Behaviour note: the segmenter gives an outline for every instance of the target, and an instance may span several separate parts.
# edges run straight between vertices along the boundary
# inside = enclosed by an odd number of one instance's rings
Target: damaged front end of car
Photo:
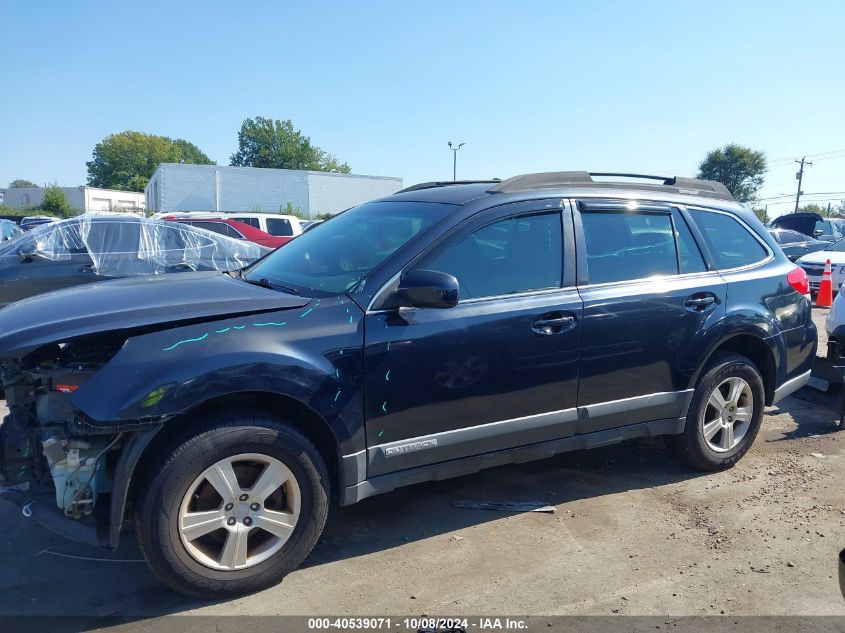
[[[40,524],[69,538],[116,549],[121,529],[131,511],[130,484],[143,453],[165,422],[194,402],[186,394],[202,382],[197,377],[211,371],[210,381],[220,390],[225,390],[229,382],[215,379],[213,362],[171,363],[162,348],[172,345],[169,338],[190,339],[194,328],[206,329],[206,323],[298,307],[309,300],[264,289],[218,273],[194,273],[153,278],[122,279],[37,296],[0,309],[0,377],[8,411],[0,426],[0,486],[5,500],[13,501]]]
[[[9,412],[3,421],[0,436],[0,486],[20,493],[19,498],[28,504],[27,513],[32,512],[34,502],[39,504],[41,513],[52,495],[59,513],[71,519],[95,518],[86,522],[92,528],[96,527],[96,516],[107,523],[108,511],[98,512],[98,500],[111,491],[115,468],[125,440],[124,432],[106,432],[92,425],[85,415],[71,404],[69,396],[83,385],[121,349],[127,337],[116,334],[100,334],[42,346],[19,358],[2,362],[2,384]]]

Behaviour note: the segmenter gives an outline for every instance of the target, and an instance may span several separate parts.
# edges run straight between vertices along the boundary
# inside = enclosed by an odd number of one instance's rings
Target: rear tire
[[[253,412],[214,414],[173,439],[150,470],[152,475],[141,492],[137,522],[138,538],[145,560],[158,578],[173,589],[188,596],[205,599],[220,598],[253,592],[274,585],[296,568],[311,551],[322,531],[328,515],[329,483],[326,468],[315,446],[295,428],[274,416]]]
[[[741,355],[729,353],[717,353],[705,368],[696,386],[687,417],[684,432],[679,435],[667,437],[667,443],[676,456],[691,467],[706,471],[717,471],[732,467],[750,448],[761,426],[765,400],[763,381],[758,369],[750,360]]]

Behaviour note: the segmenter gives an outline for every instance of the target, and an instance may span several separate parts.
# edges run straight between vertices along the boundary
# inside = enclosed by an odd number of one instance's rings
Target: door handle
[[[715,295],[709,294],[704,294],[702,295],[692,295],[685,300],[685,305],[689,310],[701,312],[705,311],[715,305],[717,301]]]
[[[571,328],[575,323],[575,317],[571,315],[556,313],[552,313],[543,316],[535,320],[532,324],[532,330],[538,334],[549,335],[558,334]]]

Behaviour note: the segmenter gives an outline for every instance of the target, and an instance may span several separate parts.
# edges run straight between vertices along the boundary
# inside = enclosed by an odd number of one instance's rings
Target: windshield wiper
[[[300,292],[294,288],[288,286],[280,285],[282,284],[271,283],[272,287],[292,295],[299,296]],[[260,281],[267,281],[265,278]]]
[[[243,278],[247,283],[258,286],[273,290],[274,286],[270,283],[268,279],[264,278],[259,278],[261,279],[254,280]]]
[[[293,295],[298,296],[300,295],[299,291],[294,288],[271,282],[268,278],[263,277],[256,280],[247,278],[241,271],[239,275],[241,279],[251,284],[273,290],[278,290]]]

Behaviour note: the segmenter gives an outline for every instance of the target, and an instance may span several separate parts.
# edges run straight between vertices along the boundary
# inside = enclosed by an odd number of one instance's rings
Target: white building
[[[323,172],[224,166],[163,163],[159,165],[145,189],[146,208],[158,212],[195,211],[250,211],[283,212],[288,204],[298,208],[308,217],[324,213],[335,214],[359,203],[393,194],[404,186],[401,178],[342,174]]]
[[[84,186],[77,187],[60,187],[72,208],[90,212],[114,211],[123,210],[143,209],[145,205],[144,193],[106,189]],[[39,206],[43,201],[46,188],[38,187],[29,188],[9,188],[4,191],[4,204],[11,207],[25,209]]]

